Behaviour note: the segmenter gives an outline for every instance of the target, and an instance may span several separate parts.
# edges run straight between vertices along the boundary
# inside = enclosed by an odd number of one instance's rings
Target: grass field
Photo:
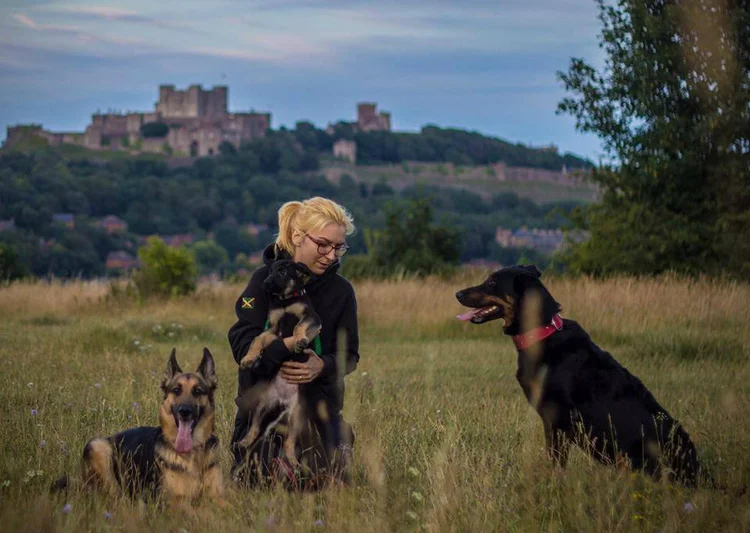
[[[230,508],[219,510],[208,502],[189,512],[164,510],[154,505],[75,492],[50,496],[48,485],[63,472],[75,473],[85,440],[140,424],[156,424],[160,399],[159,380],[173,344],[184,369],[197,367],[204,344],[212,350],[219,370],[218,433],[223,445],[225,473],[229,471],[228,443],[233,416],[236,369],[226,339],[240,285],[204,285],[195,296],[169,302],[143,304],[107,298],[108,288],[104,283],[18,284],[0,289],[0,395],[3,437],[0,441],[0,531],[174,531],[270,531],[393,532],[416,531],[620,531],[750,531],[750,495],[735,495],[738,488],[750,482],[750,286],[706,281],[665,280],[550,280],[547,285],[564,308],[563,315],[580,321],[599,344],[640,377],[667,409],[682,422],[697,444],[701,459],[729,491],[681,489],[618,469],[601,467],[575,451],[566,470],[556,470],[546,462],[541,422],[526,402],[515,378],[515,352],[497,322],[477,327],[457,321],[454,291],[477,280],[476,276],[450,281],[356,282],[360,310],[361,363],[347,379],[345,418],[353,424],[357,436],[353,487],[300,495],[277,490],[241,492],[229,489]]]

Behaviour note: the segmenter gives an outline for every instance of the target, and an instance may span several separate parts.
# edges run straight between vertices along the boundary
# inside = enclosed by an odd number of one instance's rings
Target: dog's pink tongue
[[[189,453],[192,449],[192,421],[183,421],[179,421],[177,436],[175,442],[175,450],[179,453]]]
[[[458,319],[463,321],[467,321],[474,317],[480,310],[481,309],[472,309],[466,313],[458,315],[457,316]]]

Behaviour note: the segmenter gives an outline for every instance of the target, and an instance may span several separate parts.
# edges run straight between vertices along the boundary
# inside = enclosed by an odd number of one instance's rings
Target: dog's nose
[[[464,297],[464,295],[463,291],[458,291],[455,296],[456,296],[457,299],[460,300]]]
[[[177,409],[178,415],[183,419],[187,419],[192,417],[193,413],[193,409],[191,406],[185,405],[180,405]]]

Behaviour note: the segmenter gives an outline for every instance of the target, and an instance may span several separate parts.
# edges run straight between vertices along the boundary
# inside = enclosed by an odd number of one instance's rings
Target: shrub
[[[168,246],[158,237],[150,237],[146,246],[139,248],[138,255],[143,266],[134,275],[134,281],[140,296],[146,298],[153,296],[175,296],[189,294],[195,291],[196,265],[193,256],[186,250],[182,248],[172,248]]]

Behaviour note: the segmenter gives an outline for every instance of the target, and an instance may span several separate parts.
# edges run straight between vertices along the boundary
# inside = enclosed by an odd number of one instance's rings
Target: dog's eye
[[[177,386],[172,389],[172,393],[176,395],[180,395],[181,393],[181,386]]]
[[[488,286],[492,287],[496,286],[496,280],[494,278],[490,278],[488,281]]]
[[[279,275],[283,277],[286,277],[287,273],[286,269],[280,269],[279,271]]]
[[[196,397],[198,397],[206,393],[205,392],[204,390],[198,387],[197,387],[193,389],[193,395]]]

